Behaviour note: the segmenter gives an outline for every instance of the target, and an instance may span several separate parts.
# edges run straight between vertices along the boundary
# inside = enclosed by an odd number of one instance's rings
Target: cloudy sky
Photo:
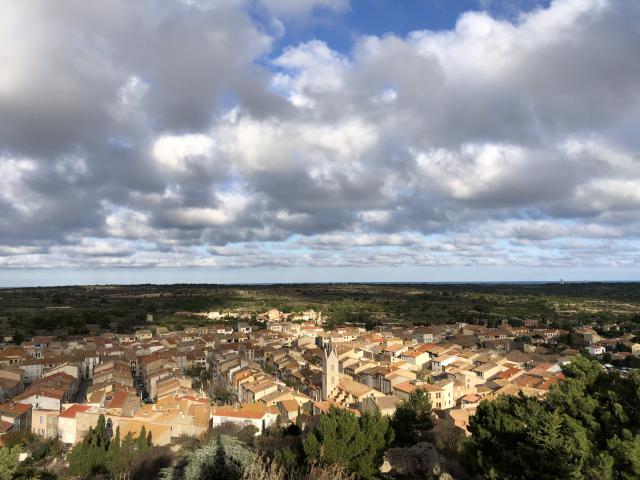
[[[0,285],[125,282],[426,281],[640,279],[640,0],[227,0],[0,0]]]

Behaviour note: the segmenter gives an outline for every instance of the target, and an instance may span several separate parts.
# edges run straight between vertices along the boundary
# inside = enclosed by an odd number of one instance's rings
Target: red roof
[[[90,406],[78,404],[74,404],[59,415],[60,418],[75,418],[77,414],[88,410],[91,408]]]
[[[129,396],[128,392],[119,390],[112,392],[112,397],[109,403],[108,408],[122,408],[126,401]]]
[[[512,367],[498,374],[498,378],[501,379],[509,379],[521,372],[522,370],[515,368]]]
[[[0,410],[6,411],[14,414],[21,415],[27,412],[31,409],[31,404],[25,404],[13,402],[8,402],[0,405]]]
[[[0,433],[5,433],[9,431],[13,428],[14,425],[11,423],[6,421],[0,420]]]

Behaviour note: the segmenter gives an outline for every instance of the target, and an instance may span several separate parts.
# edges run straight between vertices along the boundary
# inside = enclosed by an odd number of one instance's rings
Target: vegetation
[[[11,480],[19,468],[19,456],[22,450],[18,444],[12,447],[6,447],[0,448],[0,480]]]
[[[471,421],[470,430],[473,434],[467,447],[478,471],[487,478],[511,480],[522,479],[574,479],[623,480],[640,478],[640,371],[634,371],[626,377],[604,371],[599,363],[580,357],[565,369],[566,381],[553,387],[546,399],[504,396],[492,401],[483,401]]]
[[[409,398],[398,405],[391,421],[391,426],[395,433],[395,440],[397,445],[411,445],[430,439],[430,434],[433,424],[431,417],[431,405],[427,394],[424,390],[418,389],[410,394]]]
[[[365,413],[359,418],[349,411],[332,408],[327,414],[321,416],[319,424],[313,432],[303,442],[303,448],[308,461],[326,465],[335,464],[341,465],[356,473],[360,477],[366,479],[374,478],[382,462],[384,452],[393,440],[393,431],[390,427],[389,422],[378,413]]]
[[[174,285],[92,286],[0,289],[0,331],[8,335],[17,335],[17,341],[34,334],[84,335],[91,331],[108,330],[124,331],[145,323],[147,313],[153,314],[155,323],[177,330],[207,322],[204,318],[176,316],[179,311],[194,312],[237,308],[255,315],[273,307],[289,312],[296,312],[311,308],[324,313],[332,324],[355,323],[371,328],[381,323],[410,323],[423,324],[461,321],[494,325],[505,319],[516,325],[521,318],[535,318],[559,327],[594,321],[620,324],[627,331],[640,333],[640,318],[637,313],[640,306],[637,283],[576,283],[561,285],[557,284],[449,284],[328,284],[231,286],[217,285]]]
[[[131,471],[135,462],[143,458],[149,449],[149,442],[144,425],[135,440],[130,432],[121,440],[119,426],[116,430],[115,436],[111,439],[111,433],[106,424],[104,416],[100,415],[96,428],[90,428],[83,440],[72,448],[67,457],[69,464],[69,471],[71,475],[83,477],[99,474],[108,474],[115,475]]]
[[[253,437],[241,439],[244,433],[236,428],[219,427],[211,435],[212,439],[203,446],[195,449],[175,461],[173,467],[164,469],[162,473],[163,480],[201,480],[210,478],[218,480],[284,480],[288,479],[305,480],[317,479],[326,480],[348,480],[377,478],[383,455],[394,436],[388,421],[378,414],[366,414],[359,418],[349,411],[333,409],[321,417],[317,426],[303,433],[297,425],[291,425],[286,428],[274,427],[260,438],[256,446],[252,445]],[[221,434],[221,428],[227,432]]]
[[[237,438],[222,435],[204,446],[188,454],[184,461],[175,467],[164,469],[162,475],[163,480],[200,480],[204,479],[229,480],[239,480],[244,472],[256,459],[256,454],[251,447]]]

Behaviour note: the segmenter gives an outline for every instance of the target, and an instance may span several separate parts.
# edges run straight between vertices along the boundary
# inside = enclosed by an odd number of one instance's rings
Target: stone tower
[[[337,386],[339,381],[338,358],[331,341],[329,341],[328,348],[323,349],[322,370],[322,400],[326,400]]]

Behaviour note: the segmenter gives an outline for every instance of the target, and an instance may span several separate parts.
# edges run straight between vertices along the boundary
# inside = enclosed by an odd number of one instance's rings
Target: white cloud
[[[640,4],[635,0],[558,0],[509,20],[477,12],[463,14],[452,29],[355,38],[351,52],[337,52],[320,38],[274,51],[275,24],[310,18],[322,11],[335,15],[350,8],[346,0],[292,1],[262,0],[262,12],[247,11],[257,4],[243,1],[137,2],[49,2],[0,0],[0,201],[0,264],[7,267],[66,266],[177,266],[530,265],[635,265],[640,237],[640,144],[636,136],[640,112],[640,67],[635,46],[640,44]]]
[[[212,159],[214,146],[214,142],[212,138],[203,134],[188,134],[180,136],[170,135],[165,135],[158,138],[153,145],[153,156],[160,166],[169,170],[174,173],[181,174],[186,173],[199,163],[209,163]]]

